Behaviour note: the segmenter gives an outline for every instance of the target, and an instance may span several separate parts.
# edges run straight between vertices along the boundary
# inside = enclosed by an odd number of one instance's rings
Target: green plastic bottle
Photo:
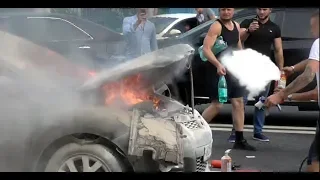
[[[220,76],[218,84],[218,91],[219,101],[220,103],[224,103],[227,102],[228,98],[227,84],[226,81],[225,76]]]

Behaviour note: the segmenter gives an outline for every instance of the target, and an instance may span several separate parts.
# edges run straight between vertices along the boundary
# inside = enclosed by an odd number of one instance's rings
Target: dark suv
[[[310,18],[312,14],[316,9],[314,8],[274,8],[270,16],[271,20],[280,26],[282,33],[285,66],[290,66],[308,58],[309,52],[312,44],[314,40],[311,35],[310,28]],[[201,25],[178,37],[162,41],[159,41],[159,48],[178,43],[186,43],[191,45],[196,49],[202,45],[205,36],[213,22],[208,22]],[[205,91],[204,77],[206,73],[204,70],[203,63],[200,59],[199,54],[195,54],[193,64],[194,89],[195,97],[195,104],[209,103],[209,98]],[[173,87],[179,95],[182,102],[190,104],[190,99],[188,99],[190,92],[190,82],[186,80],[188,78],[184,78],[180,79],[177,79]],[[235,14],[234,19],[236,22],[240,23],[245,19],[249,19],[255,17],[256,15],[255,9],[245,9]],[[316,103],[311,101],[306,102],[285,102],[286,105],[293,106],[298,106],[300,110],[313,110],[317,109]],[[316,85],[316,77],[313,82],[303,89],[302,91],[312,90]],[[287,84],[300,74],[296,73],[289,78]],[[253,101],[247,102],[252,105]],[[185,75],[190,76],[187,72]],[[271,58],[274,62],[274,57]]]

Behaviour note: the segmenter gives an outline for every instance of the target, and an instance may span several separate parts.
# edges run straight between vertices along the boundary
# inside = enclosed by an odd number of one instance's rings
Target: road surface
[[[314,137],[315,131],[315,123],[319,116],[319,112],[300,112],[291,107],[283,107],[284,111],[280,113],[275,108],[271,113],[267,120],[267,124],[264,129],[265,134],[270,138],[270,142],[259,142],[252,139],[252,117],[253,107],[246,107],[246,124],[244,131],[244,135],[250,144],[254,145],[258,150],[255,152],[236,150],[232,150],[231,157],[236,164],[240,164],[242,169],[250,169],[259,170],[265,172],[297,172],[303,159],[307,156],[310,145]],[[227,105],[217,118],[216,117],[210,125],[213,133],[214,143],[213,141],[212,159],[220,159],[224,155],[224,151],[232,147],[233,144],[227,141],[232,127],[231,124],[231,107]],[[245,156],[255,156],[255,158],[248,158]],[[305,163],[302,169],[305,169]]]
[[[287,126],[294,126],[315,127],[317,119],[319,118],[319,111],[298,111],[298,107],[282,106],[282,110],[280,113],[275,107],[270,110],[270,114],[266,119],[266,125]],[[216,118],[215,118],[210,122],[213,123],[230,124],[232,123],[231,114],[231,109],[232,109],[230,104],[226,104]],[[246,106],[245,111],[245,124],[250,125],[252,125],[252,118],[254,110],[254,106]],[[205,105],[197,105],[196,108],[199,112],[201,112],[209,105],[203,104]]]

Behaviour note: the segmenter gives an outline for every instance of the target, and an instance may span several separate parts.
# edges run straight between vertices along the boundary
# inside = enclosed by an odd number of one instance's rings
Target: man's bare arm
[[[275,38],[274,41],[274,50],[275,60],[277,64],[279,69],[282,69],[284,65],[283,50],[282,44],[282,40],[280,36],[279,38]]]
[[[240,25],[236,22],[234,23],[236,24],[239,34],[239,40],[237,46],[239,50],[243,49],[241,39],[241,30]]]
[[[296,72],[300,72],[304,70],[305,69],[307,64],[308,64],[309,59],[305,59],[307,60],[304,60],[293,66],[294,67],[294,71]]]
[[[282,97],[286,97],[290,94],[294,93],[300,90],[310,83],[314,78],[317,71],[318,73],[319,67],[319,62],[315,60],[309,60],[303,73],[300,75],[293,81],[284,89],[281,91],[280,92],[282,96]]]
[[[216,22],[212,24],[204,40],[203,49],[204,54],[205,56],[208,60],[210,62],[215,66],[218,67],[222,65],[220,63],[215,56],[212,51],[212,48],[215,42],[217,37],[219,36],[221,31],[221,27],[220,23]]]
[[[297,101],[302,101],[317,100],[318,98],[318,89],[316,86],[316,88],[310,91],[305,92],[301,93],[293,93],[291,99]]]
[[[240,31],[240,37],[242,42],[246,41],[246,40],[249,36],[250,34],[246,32],[246,28],[241,28]]]

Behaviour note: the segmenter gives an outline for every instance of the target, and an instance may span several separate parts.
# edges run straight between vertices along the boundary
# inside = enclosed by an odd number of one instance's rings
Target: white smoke
[[[239,81],[240,85],[245,86],[249,93],[248,98],[252,98],[256,96],[265,89],[266,85],[273,80],[280,80],[280,72],[278,67],[273,63],[269,57],[257,52],[257,51],[250,49],[246,49],[242,50],[235,51],[231,54],[225,54],[221,59],[222,64],[226,67],[227,71],[237,78]]]

